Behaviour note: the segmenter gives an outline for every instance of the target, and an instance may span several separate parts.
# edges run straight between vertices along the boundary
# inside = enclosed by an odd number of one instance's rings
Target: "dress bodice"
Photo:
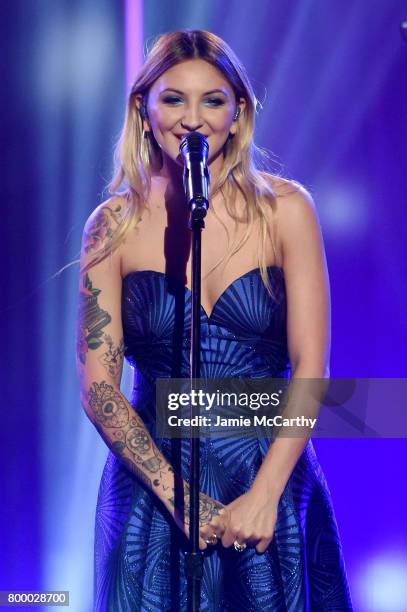
[[[262,282],[259,268],[252,269],[233,281],[218,298],[209,317],[201,305],[201,376],[209,378],[240,377],[286,377],[289,366],[286,326],[286,296],[283,269],[275,266],[267,267],[272,294],[271,296]],[[190,344],[192,305],[192,292],[185,286],[175,283],[162,272],[147,270],[128,273],[123,280],[122,313],[126,359],[137,369],[138,376],[152,382],[157,378],[185,378],[190,376]]]

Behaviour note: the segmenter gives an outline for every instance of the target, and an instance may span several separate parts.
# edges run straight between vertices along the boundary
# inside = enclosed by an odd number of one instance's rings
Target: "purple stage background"
[[[74,362],[77,266],[55,273],[78,256],[82,226],[90,211],[102,200],[111,168],[111,153],[122,122],[126,87],[140,60],[140,42],[149,43],[160,32],[188,27],[212,30],[227,40],[245,64],[263,106],[256,133],[258,143],[273,152],[276,167],[285,176],[299,180],[311,191],[317,204],[326,244],[333,305],[331,376],[341,377],[404,377],[406,372],[407,319],[404,313],[407,271],[406,232],[407,48],[398,26],[407,16],[405,0],[348,3],[318,0],[239,2],[164,2],[71,0],[1,3],[3,54],[2,139],[3,165],[2,244],[5,248],[1,303],[2,325],[1,387],[5,392],[1,433],[0,590],[71,590],[71,611],[91,611],[93,523],[97,489],[107,450],[80,409]],[[331,488],[356,611],[405,611],[407,596],[407,531],[405,523],[406,494],[404,468],[407,444],[405,439],[374,440],[318,439],[314,444]]]

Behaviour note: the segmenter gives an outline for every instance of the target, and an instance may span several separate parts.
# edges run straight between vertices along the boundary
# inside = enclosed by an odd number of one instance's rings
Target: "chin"
[[[163,158],[165,165],[170,166],[175,166],[181,168],[183,168],[183,160],[181,155],[179,151],[173,152],[175,151],[169,151],[163,148],[161,148],[161,150]]]

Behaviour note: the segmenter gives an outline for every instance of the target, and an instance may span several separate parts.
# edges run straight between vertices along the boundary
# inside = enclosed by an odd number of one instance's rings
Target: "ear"
[[[135,99],[135,103],[138,110],[143,121],[143,128],[145,132],[152,131],[148,120],[147,103],[146,97],[141,94],[136,94]]]
[[[244,116],[244,111],[246,107],[246,101],[244,98],[240,98],[235,109],[235,113],[238,108],[240,110],[239,114],[238,119],[234,120],[233,121],[230,127],[230,134],[234,135],[237,131],[238,127],[238,123],[242,120],[242,116]]]

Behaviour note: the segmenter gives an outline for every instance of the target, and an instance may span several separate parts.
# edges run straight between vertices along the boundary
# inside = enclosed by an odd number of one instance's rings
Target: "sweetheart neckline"
[[[207,312],[201,302],[200,306],[201,310],[205,315],[208,322],[212,317],[217,306],[219,302],[224,296],[233,286],[233,285],[247,276],[255,272],[259,272],[261,268],[257,267],[251,269],[244,273],[240,276],[236,278],[230,283],[225,288],[220,294],[213,304],[210,314],[208,316]],[[143,270],[137,270],[128,272],[122,279],[122,283],[129,277],[138,274],[152,273],[161,276],[165,278],[169,278],[168,274],[164,272],[150,269]],[[284,270],[282,267],[274,265],[265,267],[267,271],[274,270],[278,270],[284,277]],[[192,291],[187,285],[184,285],[184,289],[188,291],[191,295]]]

